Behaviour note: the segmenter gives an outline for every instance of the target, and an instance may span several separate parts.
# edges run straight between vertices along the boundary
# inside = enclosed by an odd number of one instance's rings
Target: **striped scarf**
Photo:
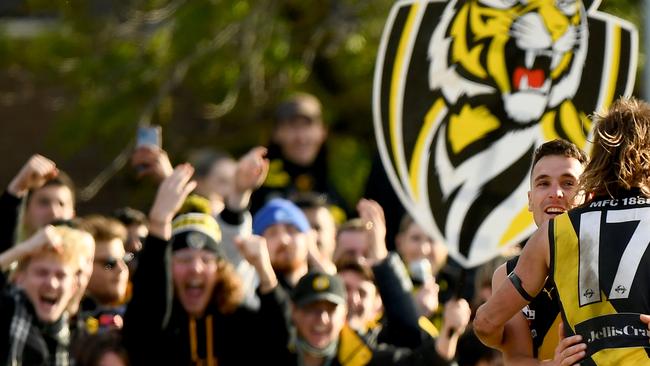
[[[26,342],[33,324],[33,316],[28,309],[25,302],[28,301],[22,291],[16,288],[12,288],[9,293],[13,299],[15,304],[13,317],[10,326],[10,349],[8,365],[14,366],[18,366],[22,365],[22,358]],[[62,318],[55,324],[44,327],[43,333],[50,334],[52,338],[57,341],[56,351],[54,357],[50,359],[49,364],[53,366],[71,366],[68,349],[70,338],[70,332],[67,323],[67,316],[64,314]]]

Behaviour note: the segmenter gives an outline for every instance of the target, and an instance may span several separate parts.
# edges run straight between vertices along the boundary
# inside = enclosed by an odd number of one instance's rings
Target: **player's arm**
[[[505,324],[538,294],[543,286],[548,274],[549,252],[548,223],[544,223],[529,240],[524,249],[515,269],[508,277],[509,281],[503,281],[487,302],[478,308],[474,323],[474,330],[479,339],[485,344],[497,349],[503,342]]]
[[[539,365],[548,366],[566,366],[574,364],[584,357],[586,345],[581,343],[582,339],[580,335],[575,335],[570,337],[564,338],[562,323],[558,328],[560,342],[556,346],[553,359],[545,360],[541,361],[533,356],[533,343],[528,322],[522,312],[518,312],[505,324],[501,347],[498,348],[502,352],[504,359],[504,364],[510,366],[535,366]],[[492,282],[492,288],[498,288],[507,278],[507,266],[504,264],[494,272]]]
[[[47,225],[29,238],[29,239],[17,244],[4,252],[0,253],[0,271],[8,268],[13,262],[18,261],[48,247],[49,247],[57,251],[61,251],[61,236],[52,225]]]
[[[503,332],[503,336],[500,343],[496,348],[500,350],[503,354],[505,364],[510,365],[536,365],[540,363],[533,356],[533,343],[528,322],[520,310],[519,312],[506,322]],[[492,278],[492,288],[497,289],[503,282],[507,280],[507,267],[505,263],[496,269]]]

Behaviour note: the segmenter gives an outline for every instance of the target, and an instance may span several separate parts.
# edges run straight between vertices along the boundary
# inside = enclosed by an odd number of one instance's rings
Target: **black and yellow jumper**
[[[564,323],[564,330],[567,335],[580,334],[587,345],[587,355],[580,365],[650,365],[649,331],[646,324],[640,321],[639,314],[650,314],[650,230],[650,198],[643,197],[637,188],[630,191],[619,192],[615,197],[597,197],[582,206],[555,218],[549,224],[549,237],[551,252],[551,274],[558,291]]]
[[[254,214],[271,198],[280,197],[288,198],[297,193],[314,192],[326,195],[329,210],[338,224],[343,223],[351,212],[340,194],[332,182],[326,147],[322,147],[313,163],[305,167],[291,162],[283,157],[279,146],[272,144],[268,148],[267,157],[270,161],[269,170],[266,180],[260,188],[252,194],[250,211]]]
[[[338,346],[336,356],[330,361],[329,366],[382,366],[386,365],[403,366],[444,366],[451,365],[450,361],[445,360],[439,356],[435,348],[435,340],[430,338],[422,342],[420,346],[414,349],[400,348],[385,344],[371,345],[364,338],[345,325],[339,335]],[[294,349],[288,348],[282,357],[275,359],[269,360],[268,364],[272,365],[299,366],[298,357]]]
[[[388,257],[373,267],[375,282],[384,304],[383,319],[366,335],[362,336],[345,325],[339,335],[336,356],[330,361],[329,366],[420,365],[437,366],[452,364],[438,355],[435,346],[436,339],[428,331],[434,331],[432,325],[424,318],[419,317],[408,286],[408,274],[404,265],[396,253],[391,253]],[[299,358],[294,346],[285,347],[274,353],[267,364],[297,366]],[[282,319],[278,323],[284,322],[291,324],[290,318],[287,317],[288,311],[277,310],[272,312],[268,311],[272,306],[266,306],[268,317],[274,314]],[[286,325],[285,330],[276,332],[276,339],[284,339],[289,344],[290,325]],[[277,301],[273,305],[289,306],[286,302]],[[429,324],[422,328],[423,321]]]
[[[260,296],[261,308],[258,314],[241,306],[231,314],[222,314],[214,303],[209,304],[203,316],[197,318],[189,316],[180,303],[173,298],[170,264],[171,251],[168,242],[150,235],[146,240],[140,259],[138,270],[133,279],[133,295],[126,312],[123,331],[125,345],[132,365],[186,365],[205,366],[252,365],[265,364],[268,353],[278,348],[286,347],[286,343],[280,344],[274,342],[273,330],[284,327],[284,323],[272,323],[274,319],[282,318],[282,314],[267,314],[266,309],[279,310],[277,294],[273,292]]]

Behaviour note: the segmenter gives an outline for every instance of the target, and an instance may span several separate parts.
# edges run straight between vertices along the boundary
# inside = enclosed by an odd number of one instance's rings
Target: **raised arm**
[[[270,261],[266,240],[262,236],[250,235],[245,237],[236,237],[235,242],[243,257],[255,268],[260,280],[258,291],[261,305],[258,313],[257,330],[254,337],[258,344],[267,364],[286,364],[288,352],[287,345],[290,339],[290,325],[291,321],[288,295],[281,286],[278,286],[278,281]]]
[[[490,347],[497,348],[503,343],[504,329],[506,323],[541,291],[548,275],[550,257],[548,231],[548,223],[544,223],[529,240],[526,245],[515,269],[509,276],[509,280],[504,282],[496,289],[486,303],[480,306],[474,320],[474,330],[480,340]]]
[[[28,239],[5,251],[0,254],[0,268],[3,270],[7,269],[14,261],[18,261],[47,247],[50,247],[58,251],[61,246],[61,238],[54,227],[49,224],[38,231]]]
[[[126,311],[123,331],[125,344],[133,364],[146,364],[153,349],[147,349],[143,345],[156,344],[168,322],[171,312],[173,301],[171,270],[171,249],[168,241],[171,236],[171,223],[173,216],[189,193],[194,189],[196,183],[190,181],[194,169],[188,164],[181,164],[160,185],[153,205],[149,215],[149,233],[143,249],[140,253],[138,268],[133,279],[133,294]],[[143,338],[148,341],[143,344]]]
[[[136,148],[131,157],[131,165],[136,168],[138,177],[141,178],[146,176],[151,177],[154,181],[161,182],[173,173],[174,169],[165,150],[153,145],[145,145]]]
[[[269,168],[269,160],[265,158],[267,151],[265,147],[258,146],[252,149],[238,160],[235,176],[235,180],[234,188],[226,198],[226,205],[230,210],[241,211],[247,209],[249,204],[252,193],[261,186],[266,178]]]
[[[383,209],[376,201],[367,199],[361,199],[357,205],[357,209],[359,213],[359,217],[365,222],[368,233],[369,249],[368,256],[369,264],[372,265],[384,259],[388,254],[386,243],[386,223]]]
[[[12,180],[7,188],[8,192],[16,197],[22,198],[27,194],[29,190],[35,189],[41,187],[49,180],[57,176],[58,174],[58,170],[55,163],[51,160],[39,154],[35,154],[28,160],[18,173]]]
[[[529,359],[534,364],[538,364],[537,359],[533,358],[533,344],[528,321],[520,310],[512,318],[508,320],[504,327],[504,332],[500,344],[494,347],[498,349],[503,353],[504,360],[510,365],[526,365]],[[492,288],[497,290],[507,279],[507,270],[505,262],[494,272],[492,279]]]
[[[320,271],[325,273],[334,274],[337,272],[337,268],[330,258],[323,254],[319,248],[317,242],[317,232],[312,229],[307,234],[308,261],[310,270],[315,270]]]
[[[162,239],[169,240],[171,236],[171,223],[174,215],[180,208],[183,202],[189,194],[196,186],[196,181],[190,181],[195,168],[188,164],[181,164],[175,168],[171,175],[165,178],[160,185],[153,205],[149,214],[149,233]]]
[[[259,287],[259,292],[262,294],[266,294],[274,290],[278,284],[278,280],[272,267],[267,246],[266,241],[263,237],[256,235],[251,235],[246,237],[240,237],[236,238],[235,242],[243,258],[247,260],[255,269],[259,277],[260,282]]]
[[[436,349],[439,355],[445,359],[451,360],[455,357],[458,340],[465,330],[470,320],[471,312],[470,306],[466,300],[462,299],[452,299],[446,302],[444,309],[442,328],[439,336],[436,341]]]
[[[522,312],[518,312],[506,323],[501,344],[497,347],[503,354],[504,360],[508,365],[517,366],[534,366],[539,365],[558,366],[562,365],[565,366],[572,365],[583,357],[586,346],[584,343],[580,343],[583,338],[579,335],[564,338],[564,337],[561,323],[558,330],[560,341],[556,347],[553,359],[545,360],[539,360],[533,356],[533,343],[528,322]],[[493,274],[492,287],[497,289],[507,278],[507,271],[505,263],[497,269]]]
[[[49,159],[39,154],[32,155],[12,180],[5,191],[0,198],[0,226],[0,253],[10,248],[15,241],[16,231],[21,203],[23,199],[29,191],[42,187],[46,181],[50,180],[58,175],[58,170],[55,163]]]

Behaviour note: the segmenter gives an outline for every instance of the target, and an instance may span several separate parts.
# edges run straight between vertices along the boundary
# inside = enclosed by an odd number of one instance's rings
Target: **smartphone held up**
[[[137,131],[136,142],[136,148],[143,146],[151,146],[162,147],[161,126],[155,125],[151,126],[143,126],[139,127]]]
[[[156,165],[157,156],[161,153],[162,143],[162,131],[161,126],[155,125],[149,126],[140,126],[136,133],[136,137],[135,148],[132,157],[132,164],[140,178],[145,175],[149,175],[150,168]]]

